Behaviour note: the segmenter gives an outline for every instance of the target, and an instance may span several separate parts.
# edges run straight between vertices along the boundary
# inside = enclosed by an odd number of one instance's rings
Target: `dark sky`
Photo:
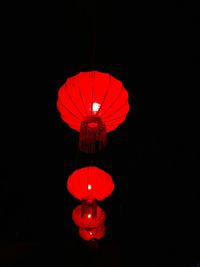
[[[3,82],[1,103],[3,118],[3,125],[1,142],[2,152],[0,179],[1,237],[2,242],[24,242],[31,247],[31,261],[25,266],[29,266],[32,259],[53,262],[59,259],[65,263],[74,258],[76,266],[87,266],[88,255],[90,255],[91,266],[124,266],[124,260],[152,264],[156,263],[170,264],[180,262],[190,264],[200,262],[199,229],[199,176],[198,123],[199,57],[199,7],[185,1],[174,1],[166,4],[148,1],[82,1],[74,0],[44,4],[33,2],[8,4],[5,8],[5,15],[3,19],[2,44]],[[99,243],[99,248],[92,252],[77,234],[77,229],[71,221],[71,210],[80,203],[68,194],[65,185],[68,175],[80,166],[87,165],[91,158],[78,151],[78,133],[67,126],[60,118],[56,108],[57,91],[67,78],[79,72],[94,69],[109,73],[122,81],[129,94],[130,110],[125,122],[113,132],[108,134],[108,146],[105,151],[94,156],[94,162],[113,176],[115,187],[113,195],[99,204],[107,213],[107,230],[105,238]]]

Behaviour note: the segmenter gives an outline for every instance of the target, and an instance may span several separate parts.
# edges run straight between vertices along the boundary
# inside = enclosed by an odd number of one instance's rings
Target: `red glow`
[[[128,94],[122,83],[111,75],[97,71],[90,71],[88,72],[81,72],[67,79],[66,81],[60,89],[58,93],[57,107],[63,120],[72,128],[78,131],[80,130],[80,124],[83,120],[89,116],[93,115],[101,117],[102,120],[106,126],[107,132],[114,130],[116,128],[124,121],[129,110]]]
[[[83,214],[82,205],[78,205],[77,207],[73,209],[72,215],[72,219],[76,225],[82,228],[87,229],[92,229],[97,227],[103,223],[105,222],[106,216],[105,211],[103,211],[103,209],[98,206],[95,208],[97,208],[95,214],[94,213],[92,204],[90,207],[88,205],[87,210],[86,208]]]
[[[94,166],[91,166],[82,168],[76,170],[68,177],[67,182],[67,188],[70,193],[76,198],[80,200],[84,199],[87,200],[102,200],[111,195],[114,189],[114,183],[111,176],[107,173],[99,168]]]
[[[92,239],[101,239],[105,234],[106,228],[104,222],[103,224],[96,228],[88,230],[81,228],[79,230],[79,234],[81,238],[87,241],[88,241]]]
[[[99,150],[103,149],[106,145],[106,133],[112,131],[118,127],[125,119],[129,110],[128,93],[121,81],[120,81],[109,74],[96,71],[90,71],[88,72],[81,72],[67,79],[65,83],[61,87],[58,92],[57,107],[61,117],[72,129],[80,132],[80,150],[81,150],[87,153],[94,153],[96,149],[94,148],[96,141],[99,142]],[[92,121],[88,122],[88,119]]]

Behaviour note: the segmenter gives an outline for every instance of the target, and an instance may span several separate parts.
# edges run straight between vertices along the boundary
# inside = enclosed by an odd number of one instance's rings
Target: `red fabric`
[[[102,200],[111,195],[114,189],[114,183],[112,179],[111,175],[110,175],[101,169],[95,166],[88,166],[90,167],[86,167],[75,170],[68,178],[67,181],[67,188],[70,193],[76,198],[80,200],[84,199],[87,200]]]
[[[79,228],[79,234],[81,238],[87,241],[88,241],[92,239],[102,239],[100,238],[104,237],[106,229],[104,222],[103,224],[102,224],[98,227],[93,229],[87,230],[83,228]]]
[[[90,208],[89,205],[84,213],[83,212],[82,205],[78,205],[77,207],[73,209],[72,215],[72,219],[73,221],[78,227],[88,229],[92,229],[97,227],[101,225],[105,221],[106,217],[105,211],[103,211],[103,209],[98,206],[96,206],[96,212],[94,212],[92,204]]]
[[[97,116],[101,118],[106,127],[107,132],[111,131],[118,127],[125,119],[129,110],[128,96],[128,92],[124,87],[121,81],[120,81],[109,74],[96,71],[90,71],[88,72],[81,72],[67,79],[63,86],[59,90],[58,94],[57,107],[60,113],[61,117],[69,126],[75,130],[80,131],[80,125],[82,121],[86,119],[90,116]]]

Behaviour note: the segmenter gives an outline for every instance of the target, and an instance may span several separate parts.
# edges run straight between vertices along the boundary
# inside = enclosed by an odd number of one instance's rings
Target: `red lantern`
[[[88,72],[81,72],[67,79],[66,81],[59,90],[58,94],[57,107],[62,119],[73,129],[80,132],[79,145],[80,150],[87,153],[93,153],[106,147],[106,133],[112,131],[118,127],[125,119],[129,110],[128,94],[121,81],[120,81],[109,74],[96,71],[90,71]]]
[[[88,229],[92,229],[97,227],[101,225],[105,221],[106,217],[105,211],[103,211],[103,209],[98,206],[94,209],[94,205],[93,204],[91,205],[87,203],[87,204],[78,205],[77,207],[73,209],[72,215],[72,219],[76,225],[87,230]]]
[[[110,195],[114,189],[114,183],[111,176],[107,173],[99,168],[94,166],[88,166],[74,171],[68,178],[67,181],[67,188],[70,193],[76,198],[80,200],[84,199],[87,200],[93,200],[95,199],[99,201],[104,199]]]
[[[103,224],[102,224],[98,227],[93,229],[87,230],[83,228],[79,228],[79,234],[81,238],[87,241],[88,241],[92,239],[102,239],[100,238],[104,237],[106,229],[104,222]]]

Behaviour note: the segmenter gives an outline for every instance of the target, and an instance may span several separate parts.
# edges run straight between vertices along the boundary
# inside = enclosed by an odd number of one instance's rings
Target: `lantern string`
[[[97,9],[96,0],[94,0],[93,5],[93,39],[92,46],[93,44],[92,49],[92,63],[91,61],[92,69],[94,70],[96,66],[96,43],[97,43],[96,39],[97,23]]]

